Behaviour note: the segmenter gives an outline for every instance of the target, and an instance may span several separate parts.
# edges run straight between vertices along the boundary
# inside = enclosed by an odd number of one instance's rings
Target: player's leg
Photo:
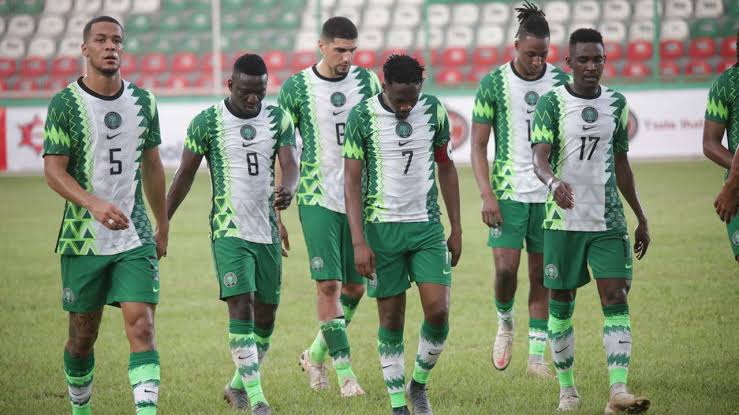
[[[528,253],[529,295],[528,300],[529,322],[529,353],[527,373],[532,376],[544,378],[552,378],[552,374],[544,359],[547,337],[548,312],[549,290],[543,286],[543,255],[544,247],[542,223],[544,219],[545,212],[544,203],[529,203],[529,209],[528,228],[526,238],[526,248]]]
[[[346,215],[341,215],[342,223],[342,238],[341,242],[342,268],[342,276],[343,276],[340,300],[346,324],[349,325],[352,319],[360,301],[365,292],[366,279],[357,273],[354,261],[354,255],[351,237],[351,233]]]
[[[492,247],[495,266],[495,303],[498,320],[498,328],[491,352],[491,357],[494,367],[499,370],[505,370],[511,361],[514,330],[513,311],[514,299],[517,286],[517,274],[520,263],[521,250],[527,230],[528,216],[527,204],[509,200],[500,200],[499,204],[503,221],[502,226],[490,228],[488,246]]]
[[[282,278],[282,264],[281,247],[279,243],[271,244],[263,244],[249,243],[256,256],[256,288],[254,308],[255,328],[254,330],[260,368],[270,346],[272,334],[274,330],[277,310],[279,304]]]
[[[63,354],[64,370],[73,415],[91,415],[91,406],[92,385],[95,366],[94,348],[110,283],[108,270],[109,262],[106,257],[61,255],[63,309],[69,313],[69,324],[68,337]]]
[[[603,342],[608,366],[610,391],[605,413],[640,413],[646,411],[650,404],[648,399],[631,394],[627,388],[627,381],[632,345],[630,317],[627,296],[631,283],[633,263],[628,235],[625,231],[605,231],[593,240],[588,257],[597,284],[604,316]]]
[[[736,214],[727,226],[727,230],[731,244],[733,254],[735,258],[736,262],[739,262],[739,214]]]
[[[264,303],[258,298],[256,298],[254,310],[255,318],[255,327],[254,331],[258,354],[259,363],[261,367],[271,344],[271,337],[274,331],[275,325],[276,315],[278,304],[272,304]]]

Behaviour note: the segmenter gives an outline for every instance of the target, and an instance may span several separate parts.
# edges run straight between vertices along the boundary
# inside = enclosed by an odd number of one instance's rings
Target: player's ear
[[[571,56],[567,55],[565,58],[565,62],[567,63],[568,67],[572,69],[572,67]]]
[[[232,91],[233,83],[233,81],[230,77],[227,81],[227,84],[229,91]]]
[[[514,47],[517,52],[519,48],[519,41],[517,38],[514,42]]]
[[[85,42],[83,42],[80,47],[81,47],[81,52],[82,54],[85,58],[89,57],[89,53],[87,49],[87,46]]]

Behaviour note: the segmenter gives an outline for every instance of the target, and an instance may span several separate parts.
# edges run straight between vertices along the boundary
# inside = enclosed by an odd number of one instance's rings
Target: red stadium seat
[[[137,61],[138,61],[136,56],[131,54],[124,54],[122,59],[121,64],[120,70],[124,77],[126,77],[136,72],[138,69]]]
[[[514,46],[506,46],[504,50],[503,59],[503,63],[507,63],[511,61],[515,58],[516,54],[516,51]]]
[[[627,53],[627,58],[631,61],[643,61],[651,58],[653,53],[653,48],[651,43],[644,40],[637,40],[629,43]]]
[[[296,72],[311,66],[317,62],[316,57],[316,53],[312,51],[300,51],[294,53],[292,59],[292,69]]]
[[[396,54],[409,54],[409,52],[405,50],[401,49],[389,49],[384,51],[381,55],[379,64],[380,68],[387,60],[391,55]],[[413,58],[415,58],[420,64],[425,65],[425,58],[424,51],[420,50],[416,50],[410,54]],[[442,62],[442,53],[438,50],[432,50],[431,55],[432,61],[434,65],[440,65]]]
[[[623,47],[622,43],[616,42],[610,41],[612,42],[604,42],[605,53],[608,61],[612,62],[621,60],[624,56]]]
[[[58,91],[66,87],[70,82],[68,78],[64,77],[52,77],[47,81],[45,85],[45,89],[51,91]]]
[[[0,57],[0,76],[4,78],[9,77],[15,73],[16,69],[16,60],[8,58]]]
[[[498,49],[494,47],[479,47],[474,49],[472,60],[473,65],[478,66],[484,66],[489,68],[494,65],[498,62]]]
[[[546,61],[550,63],[555,64],[560,61],[560,50],[558,46],[554,45],[550,45],[549,50]]]
[[[712,67],[707,61],[703,60],[695,60],[695,59],[688,62],[686,66],[686,75],[693,76],[703,76],[712,74]]]
[[[135,83],[138,87],[151,90],[151,89],[155,89],[160,86],[157,77],[153,75],[143,74],[137,78]]]
[[[627,78],[634,79],[638,79],[646,77],[651,75],[651,70],[649,66],[642,62],[627,62],[624,66],[622,70],[622,75]]]
[[[493,68],[489,65],[480,65],[476,66],[473,66],[466,76],[466,82],[476,85],[481,81],[484,76],[491,72]]]
[[[4,79],[0,78],[0,91],[6,91],[8,90],[7,85]]]
[[[706,37],[691,39],[689,50],[689,56],[692,58],[708,58],[713,56],[716,52],[716,46],[715,42],[712,38]]]
[[[603,75],[606,79],[612,79],[616,77],[617,73],[616,69],[614,65],[610,63],[606,63],[604,66]],[[561,66],[565,68],[566,65]],[[569,68],[568,65],[567,68]]]
[[[269,51],[264,54],[263,57],[271,77],[275,71],[280,71],[288,68],[288,58],[285,52],[277,51]]]
[[[201,61],[202,63],[200,72],[211,74],[213,70],[215,61],[213,60],[216,54],[208,53],[203,54]],[[229,62],[226,54],[222,53],[220,54],[221,66],[222,70],[230,68],[232,62]]]
[[[66,56],[68,57],[61,57],[55,58],[52,62],[52,66],[51,71],[52,75],[56,77],[77,74],[81,73],[80,66],[80,60],[77,58]]]
[[[141,59],[141,72],[149,74],[157,74],[164,73],[167,69],[167,59],[165,54],[161,53],[152,53],[144,55]]]
[[[720,62],[717,66],[717,71],[718,73],[722,73],[736,64],[736,58],[730,58],[732,59],[727,58]]]
[[[681,71],[679,66],[676,61],[670,60],[661,60],[660,63],[660,76],[665,77],[677,77],[681,75]]]
[[[190,87],[191,83],[185,75],[181,74],[173,74],[168,76],[164,82],[164,87],[171,89],[181,89]]]
[[[736,36],[725,37],[721,42],[720,47],[720,55],[723,57],[736,58],[737,54],[736,44],[737,40]]]
[[[683,42],[675,39],[669,40],[664,40],[660,42],[660,58],[668,60],[682,58],[685,54],[685,46]]]
[[[21,73],[23,77],[40,76],[46,74],[47,70],[47,60],[39,57],[30,57],[23,59],[21,66]]]
[[[446,66],[453,67],[462,66],[467,64],[468,59],[467,52],[464,48],[458,47],[451,47],[443,50],[442,55],[442,64]]]
[[[460,85],[464,81],[464,77],[461,71],[457,69],[453,68],[448,68],[444,69],[436,73],[436,81],[438,85],[443,86],[456,86]]]
[[[196,71],[199,65],[198,59],[195,53],[189,52],[182,53],[178,53],[174,55],[172,66],[172,71],[178,73],[188,73]]]
[[[270,74],[269,79],[268,77],[267,93],[270,94],[277,94],[282,84],[283,80],[278,74]]]
[[[377,64],[377,55],[376,51],[372,50],[360,50],[355,53],[353,60],[353,64],[366,68],[374,68]]]
[[[37,78],[29,77],[22,77],[17,79],[12,88],[13,91],[20,92],[39,91],[42,87],[41,83]]]

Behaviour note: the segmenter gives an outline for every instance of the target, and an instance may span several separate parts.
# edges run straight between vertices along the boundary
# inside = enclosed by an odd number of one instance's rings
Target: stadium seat
[[[308,67],[316,63],[317,61],[316,56],[316,52],[312,51],[301,51],[293,54],[292,61],[291,59],[293,71],[296,72]]]
[[[390,11],[387,7],[381,7],[373,7],[367,8],[363,15],[363,20],[362,24],[363,32],[367,28],[384,28],[389,25],[391,16]]]
[[[55,37],[59,36],[64,32],[65,26],[65,21],[62,16],[56,15],[43,15],[39,20],[38,24],[37,35],[41,35],[49,37]]]
[[[450,10],[448,5],[444,4],[430,4],[427,9],[427,17],[429,24],[433,27],[445,26],[449,23],[450,17]]]
[[[104,0],[103,7],[103,12],[107,13],[122,14],[127,13],[131,7],[132,1],[130,0]]]
[[[6,35],[0,42],[0,57],[7,58],[19,58],[25,55],[25,44],[22,39]]]
[[[57,56],[73,56],[77,57],[81,56],[80,46],[81,44],[81,39],[77,36],[67,36],[61,40],[58,46]],[[125,44],[128,44],[129,40],[127,39]]]
[[[317,46],[319,38],[318,34],[315,32],[299,32],[296,37],[297,41],[295,48],[296,50],[301,51],[314,50]]]
[[[401,49],[388,49],[383,51],[380,57],[379,65],[384,64],[391,55],[396,54],[408,54],[409,51]],[[425,64],[425,60],[424,51],[419,49],[411,52],[411,56],[419,61],[423,65]],[[433,65],[440,65],[442,60],[441,52],[437,50],[431,50],[432,61]]]
[[[573,14],[573,20],[578,21],[583,21],[594,22],[598,20],[600,16],[600,2],[593,0],[582,0],[575,2],[572,8]]]
[[[739,17],[739,2],[734,1],[734,2],[729,1],[728,6],[728,14],[733,17]]]
[[[347,18],[353,22],[357,22],[361,21],[361,9],[351,7],[341,6],[334,11],[334,15],[339,16],[343,16]]]
[[[178,74],[174,73],[176,74],[171,74],[167,76],[164,80],[164,86],[171,90],[185,89],[190,87],[191,83],[188,78],[188,77],[182,74]]]
[[[515,58],[516,54],[516,51],[514,46],[510,45],[504,48],[503,57],[503,63],[507,63],[511,61]]]
[[[654,19],[654,0],[636,0],[634,7],[634,12],[632,17],[635,19]],[[662,6],[661,2],[657,2],[658,10],[658,16],[662,16]]]
[[[126,23],[126,28],[127,32],[135,33],[137,34],[148,33],[153,30],[153,24],[152,15],[146,14],[140,14],[136,15],[130,15]]]
[[[221,70],[229,68],[233,64],[223,52],[217,55],[211,52],[207,52],[202,55],[201,62],[201,72],[207,73],[209,74],[213,72],[215,62],[214,59],[218,59],[218,56],[220,56]]]
[[[73,0],[56,0],[52,1],[46,1],[43,9],[44,13],[55,15],[63,15],[69,12],[72,8],[73,4]]]
[[[299,13],[295,11],[289,10],[282,12],[276,22],[278,27],[282,30],[290,30],[299,29],[301,21],[301,17]]]
[[[723,4],[722,0],[696,0],[695,9],[695,18],[716,18],[720,17],[723,13]],[[729,0],[728,3],[736,3],[736,0]]]
[[[135,78],[135,83],[137,87],[146,89],[151,90],[156,90],[160,85],[158,81],[158,77],[153,75],[141,74]]]
[[[5,78],[9,77],[15,73],[17,64],[15,59],[12,59],[4,56],[0,56],[0,77]]]
[[[446,68],[441,70],[436,73],[435,78],[437,85],[445,87],[458,86],[463,82],[464,78],[463,74],[459,69],[451,68]]]
[[[695,38],[690,41],[689,50],[689,56],[692,58],[708,58],[713,56],[716,52],[716,46],[715,42],[712,38],[705,37],[701,38]]]
[[[691,26],[691,35],[693,38],[704,37],[714,37],[718,36],[718,26],[716,21],[712,19],[696,19]]]
[[[422,47],[427,46],[433,49],[441,48],[444,43],[444,34],[442,30],[438,28],[430,28],[427,36],[423,30],[417,31],[416,42],[416,47]],[[427,39],[428,41],[428,45],[426,45]]]
[[[564,25],[557,23],[549,23],[550,33],[550,42],[556,45],[560,45],[564,43],[568,40],[569,36],[564,27]]]
[[[603,16],[605,21],[624,21],[629,19],[631,15],[631,8],[630,3],[626,0],[605,0],[603,7]]]
[[[340,1],[341,5],[344,5],[357,8],[361,8],[364,4],[364,0],[342,0]]]
[[[199,32],[210,31],[211,26],[211,22],[210,13],[202,12],[198,11],[191,15],[188,22],[189,24],[187,28],[188,32]]]
[[[83,31],[84,27],[91,18],[90,16],[81,14],[74,14],[67,20],[67,28],[66,32],[68,35],[77,36],[79,37]],[[78,44],[82,42],[78,42]]]
[[[673,40],[662,40],[660,43],[660,55],[661,59],[665,59],[669,60],[682,58],[685,54],[685,47],[684,42],[677,40],[671,39]]]
[[[595,29],[596,25],[594,23],[588,22],[576,21],[571,23],[568,29],[567,33],[573,33],[575,30],[583,28],[591,28]],[[551,42],[556,44],[560,44],[563,42]]]
[[[493,24],[499,25],[508,23],[510,19],[510,8],[502,3],[489,3],[482,6],[481,13],[482,14],[481,21],[482,25]]]
[[[61,90],[68,86],[74,80],[67,77],[51,77],[45,82],[44,88],[49,91],[56,92]]]
[[[138,64],[137,66],[138,61],[137,56],[129,53],[124,53],[121,62],[121,66],[120,68],[121,72],[125,77],[138,71]]]
[[[685,20],[677,19],[672,19],[661,22],[661,33],[660,38],[663,40],[668,40],[668,39],[684,41],[689,37],[690,33],[688,25]]]
[[[27,56],[39,57],[47,59],[51,57],[55,54],[56,50],[56,42],[52,38],[48,37],[39,36],[32,39],[28,45]]]
[[[644,40],[637,40],[629,43],[627,50],[627,57],[629,61],[643,61],[651,58],[653,53],[652,43],[648,41]]]
[[[269,51],[264,53],[263,57],[268,69],[270,74],[274,72],[283,70],[288,69],[288,58],[287,54],[281,51]]]
[[[617,71],[614,65],[610,63],[606,63],[604,66],[603,75],[604,79],[609,80],[617,77]],[[571,73],[571,68],[564,63],[559,67],[564,70],[568,73]]]
[[[567,22],[570,18],[570,7],[568,3],[564,1],[558,0],[550,1],[544,4],[543,9],[546,16],[547,20],[551,22],[562,23]]]
[[[492,68],[483,66],[473,66],[468,72],[466,77],[466,82],[471,84],[477,86],[485,75],[486,75],[490,72]]]
[[[47,73],[47,59],[42,58],[38,57],[27,57],[21,61],[21,74],[26,77],[36,77],[44,75]]]
[[[164,32],[173,32],[178,30],[181,28],[182,16],[177,13],[172,12],[160,15],[158,23],[159,31]]]
[[[393,4],[395,0],[368,0],[368,5],[391,7]],[[409,3],[413,3],[411,2],[406,2]]]
[[[189,0],[163,0],[163,10],[170,12],[179,12],[183,11],[188,8]]]
[[[641,20],[632,22],[629,31],[629,41],[642,40],[647,40],[652,41],[654,38],[654,33],[655,29],[653,20]]]
[[[396,7],[393,17],[393,27],[402,28],[415,28],[420,24],[421,18],[421,11],[418,7],[414,7],[406,4],[401,4]]]
[[[660,60],[660,76],[664,78],[672,78],[680,76],[681,72],[680,67],[676,61],[670,60]]]
[[[719,62],[717,66],[717,71],[718,73],[722,73],[736,64],[736,58],[734,58],[728,59],[728,58]]]
[[[629,79],[642,79],[647,77],[651,75],[651,70],[649,66],[642,62],[627,62],[624,66],[622,70],[622,76]]]
[[[559,62],[563,57],[561,55],[559,46],[552,44],[551,44],[549,48],[549,50],[546,61],[553,64],[558,64]]]
[[[445,45],[451,47],[462,47],[467,48],[472,47],[474,40],[474,33],[471,27],[453,25],[448,28],[446,35]]]
[[[446,66],[462,66],[467,64],[468,60],[467,52],[465,48],[459,47],[450,47],[442,50],[442,64]]]
[[[194,52],[186,52],[182,53],[178,53],[173,56],[173,60],[171,70],[177,73],[185,73],[194,72],[198,68],[199,64],[197,57]]]
[[[452,24],[461,25],[468,25],[472,26],[476,24],[479,16],[479,10],[477,5],[469,3],[464,3],[453,6],[452,13]]]
[[[31,15],[25,14],[17,15],[10,18],[8,25],[7,32],[6,36],[10,36],[20,38],[24,38],[29,36],[34,33],[35,27],[35,23],[34,19]]]
[[[690,0],[666,0],[665,9],[665,16],[669,18],[681,18],[683,19],[692,17],[693,11],[693,2]]]
[[[28,78],[22,77],[17,79],[11,89],[16,92],[31,92],[41,90],[42,86],[40,80],[33,78]]]
[[[627,32],[624,23],[616,21],[607,21],[600,24],[599,30],[603,37],[604,41],[608,41],[621,43],[625,41]]]
[[[484,25],[479,28],[477,32],[476,40],[475,44],[480,47],[499,47],[505,43],[505,38],[503,30],[501,27],[494,25]]]
[[[711,75],[713,72],[712,68],[708,61],[702,60],[691,59],[687,64],[685,73],[689,76],[704,76]]]
[[[363,48],[376,50],[381,48],[384,43],[384,35],[382,31],[378,29],[366,29],[359,32],[359,36],[358,43]],[[408,32],[408,36],[412,42],[413,37],[409,30]]]
[[[733,58],[737,56],[737,51],[736,47],[737,37],[735,36],[729,36],[721,40],[720,47],[720,54],[722,57]]]
[[[499,52],[497,48],[493,47],[478,47],[474,49],[472,56],[472,62],[474,66],[478,66],[488,68],[498,63]]]
[[[608,61],[612,62],[616,61],[620,61],[624,56],[623,48],[623,44],[619,42],[608,41],[604,41],[604,47],[606,56]]]
[[[736,18],[729,17],[725,18],[723,23],[720,27],[719,32],[720,36],[735,36],[739,27],[739,16]]]
[[[356,65],[367,68],[373,68],[378,64],[377,59],[377,54],[375,50],[358,50],[354,56],[353,63]]]
[[[98,14],[102,6],[102,0],[75,0],[74,9],[74,13],[79,13],[93,16]]]
[[[5,21],[5,16],[1,15],[0,16],[0,35],[2,35],[4,33],[6,24]]]
[[[80,66],[80,58],[66,57],[58,57],[53,59],[51,65],[51,74],[56,77],[64,77],[74,75],[81,73]]]
[[[44,0],[15,0],[15,6],[14,13],[19,14],[24,14],[37,15],[43,11],[44,5]]]
[[[397,29],[393,30],[390,30],[387,35],[384,46],[387,48],[391,48],[406,49],[412,47],[414,42],[414,36],[411,30],[405,29]],[[362,45],[364,47],[366,46]]]
[[[151,53],[144,55],[141,59],[141,72],[147,74],[159,74],[164,72],[168,69],[167,60],[167,55],[163,53]]]
[[[160,10],[160,0],[133,0],[131,11],[133,13],[154,13]]]

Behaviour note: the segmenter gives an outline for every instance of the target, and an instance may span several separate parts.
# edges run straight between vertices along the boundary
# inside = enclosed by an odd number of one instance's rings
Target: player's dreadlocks
[[[383,65],[384,79],[386,83],[415,83],[417,84],[423,82],[423,75],[424,67],[414,58],[410,56],[401,54],[392,54]]]
[[[346,17],[336,16],[328,19],[322,26],[321,37],[326,41],[330,42],[337,38],[352,40],[357,39],[358,35],[358,31],[354,23]]]
[[[526,0],[522,7],[516,8],[517,15],[517,19],[519,23],[519,27],[516,36],[519,40],[529,35],[538,38],[545,38],[550,36],[550,32],[548,23],[545,17],[545,13],[534,4]]]
[[[578,43],[597,43],[603,45],[603,39],[601,33],[594,29],[588,28],[583,28],[575,30],[570,36],[569,43],[569,47],[573,47]]]
[[[262,58],[256,54],[244,54],[235,61],[233,67],[233,72],[247,75],[260,76],[267,74],[267,68]]]

